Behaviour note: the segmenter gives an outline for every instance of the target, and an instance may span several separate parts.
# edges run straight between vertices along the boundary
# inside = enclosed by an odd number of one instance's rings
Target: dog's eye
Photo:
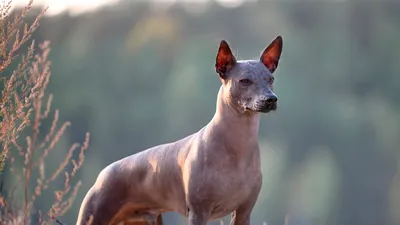
[[[268,83],[271,84],[274,82],[274,77],[270,77],[268,80]]]
[[[239,82],[243,84],[249,85],[250,83],[251,85],[251,80],[249,79],[241,79]]]

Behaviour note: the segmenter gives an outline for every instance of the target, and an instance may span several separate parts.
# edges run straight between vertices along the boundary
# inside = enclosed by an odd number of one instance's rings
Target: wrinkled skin
[[[162,225],[161,214],[168,211],[174,211],[188,217],[189,225],[205,225],[208,221],[221,218],[232,213],[231,225],[249,225],[251,212],[257,199],[262,183],[258,137],[259,122],[261,113],[266,113],[277,108],[277,98],[273,91],[273,73],[277,67],[282,49],[282,37],[277,37],[264,51],[259,60],[237,61],[233,55],[228,44],[222,40],[218,50],[215,67],[222,84],[217,97],[216,111],[210,122],[197,132],[178,141],[156,146],[114,162],[101,171],[95,183],[90,189],[83,200],[76,225],[83,225],[92,216],[92,225],[115,224],[144,225]]]
[[[227,80],[226,91],[225,95],[230,96],[230,103],[241,112],[249,111],[252,112],[268,112],[277,108],[277,96],[272,92],[273,87],[274,77],[266,68],[263,64],[258,61],[239,61],[233,69],[226,75],[231,78]],[[273,99],[270,103],[267,99]]]

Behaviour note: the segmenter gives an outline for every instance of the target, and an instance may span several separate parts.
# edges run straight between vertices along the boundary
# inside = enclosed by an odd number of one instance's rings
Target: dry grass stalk
[[[0,84],[3,88],[0,101],[0,142],[2,149],[0,153],[0,172],[5,162],[21,185],[24,198],[19,210],[11,208],[16,202],[11,202],[12,197],[0,195],[0,224],[31,224],[30,217],[33,208],[33,204],[63,172],[65,177],[62,189],[55,192],[55,199],[51,207],[46,213],[50,218],[46,220],[42,215],[42,211],[38,210],[39,220],[33,224],[49,224],[53,221],[60,223],[57,217],[62,216],[70,208],[81,184],[79,180],[71,189],[71,181],[84,162],[84,152],[88,148],[90,136],[87,132],[84,142],[81,146],[77,143],[72,145],[66,156],[52,174],[45,176],[45,160],[60,140],[70,123],[65,121],[58,129],[59,111],[55,110],[51,126],[47,134],[40,141],[41,122],[50,115],[53,96],[49,95],[48,100],[44,102],[45,92],[51,75],[48,57],[50,51],[49,42],[45,42],[39,45],[39,52],[34,54],[35,44],[33,40],[26,54],[16,59],[17,52],[21,50],[22,45],[27,42],[39,25],[39,21],[45,12],[47,8],[41,12],[29,27],[23,20],[32,6],[33,0],[19,13],[15,13],[15,18],[11,21],[10,16],[11,1],[7,4],[0,6],[0,70],[1,80]],[[10,74],[6,74],[8,67],[18,59],[20,59],[17,68]],[[33,174],[37,174],[36,187],[31,187]],[[72,159],[74,152],[79,149],[79,161]],[[73,167],[70,172],[64,172],[70,163]],[[22,166],[17,165],[17,160],[22,160]],[[27,135],[22,135],[22,130],[27,131]]]
[[[11,140],[17,138],[20,133],[30,121],[31,108],[33,99],[38,93],[43,84],[45,76],[33,77],[28,76],[29,65],[32,60],[34,55],[33,42],[28,49],[27,54],[21,56],[20,62],[15,70],[9,75],[4,75],[7,69],[16,58],[20,49],[29,39],[34,31],[38,28],[40,19],[44,14],[47,8],[42,11],[36,18],[34,22],[29,26],[23,22],[34,1],[30,1],[26,7],[22,9],[20,13],[15,13],[14,19],[10,19],[11,15],[10,11],[12,0],[7,3],[0,5],[0,72],[1,76],[0,81],[0,87],[2,87],[0,102],[0,115],[1,119],[0,126],[0,141],[2,149],[0,153],[1,157],[1,170],[4,165],[5,159],[10,150]]]

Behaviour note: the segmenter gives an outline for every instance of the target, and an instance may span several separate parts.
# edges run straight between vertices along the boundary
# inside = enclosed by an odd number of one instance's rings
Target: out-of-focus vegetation
[[[48,58],[50,51],[49,42],[45,41],[37,46],[33,40],[29,44],[30,39],[39,26],[39,22],[47,8],[36,14],[31,23],[26,23],[25,19],[32,7],[32,0],[22,9],[11,12],[12,1],[0,5],[0,85],[1,89],[0,106],[0,174],[6,168],[6,175],[1,174],[0,181],[0,225],[26,225],[30,224],[41,225],[52,224],[53,220],[60,221],[56,218],[65,214],[72,205],[82,182],[75,183],[74,178],[84,161],[84,151],[88,149],[89,139],[89,134],[85,134],[85,141],[81,147],[76,143],[70,147],[65,157],[58,159],[56,164],[49,168],[45,163],[47,158],[56,147],[70,122],[66,122],[59,126],[59,110],[52,111],[51,106],[53,95],[49,95],[45,92],[50,80],[50,62]],[[36,203],[46,201],[46,207],[36,207]],[[78,158],[73,160],[73,153],[78,152]],[[61,188],[55,186],[61,182]],[[24,46],[28,48],[24,51]],[[47,126],[43,126],[44,121]]]
[[[57,95],[52,105],[61,110],[60,119],[70,121],[74,124],[50,157],[49,167],[59,164],[57,157],[63,156],[72,142],[82,142],[86,131],[91,131],[91,151],[87,152],[85,164],[77,175],[83,182],[76,201],[70,211],[61,219],[68,224],[74,224],[83,195],[95,181],[98,171],[113,161],[155,145],[176,140],[196,131],[208,122],[214,113],[216,94],[220,84],[213,67],[218,44],[221,39],[227,39],[240,59],[255,59],[276,35],[282,35],[284,40],[283,54],[276,75],[275,91],[279,98],[278,111],[262,117],[259,134],[264,178],[262,191],[253,213],[252,224],[261,224],[265,220],[270,225],[284,224],[286,215],[290,225],[310,224],[321,225],[400,225],[400,75],[400,26],[400,2],[394,1],[292,1],[250,1],[238,7],[223,7],[212,1],[205,3],[155,3],[124,0],[116,5],[74,17],[65,13],[41,19],[41,26],[34,35],[35,40],[49,39],[53,45],[49,57],[52,62],[52,77],[48,89]],[[187,224],[186,220],[169,212],[164,218],[166,224]],[[46,198],[36,202],[36,209],[49,205]],[[6,184],[13,176],[5,171],[1,175]],[[51,126],[50,122],[43,122],[43,126]]]

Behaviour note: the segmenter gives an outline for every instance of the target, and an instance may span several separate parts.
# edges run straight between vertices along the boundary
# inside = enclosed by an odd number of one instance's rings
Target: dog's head
[[[253,60],[237,61],[232,52],[227,42],[223,40],[221,41],[216,59],[215,68],[223,84],[223,93],[225,102],[237,109],[241,112],[266,113],[277,109],[277,97],[273,91],[274,78],[273,74],[277,67],[282,50],[283,44],[282,36],[279,36],[275,38],[263,52],[259,60]]]

